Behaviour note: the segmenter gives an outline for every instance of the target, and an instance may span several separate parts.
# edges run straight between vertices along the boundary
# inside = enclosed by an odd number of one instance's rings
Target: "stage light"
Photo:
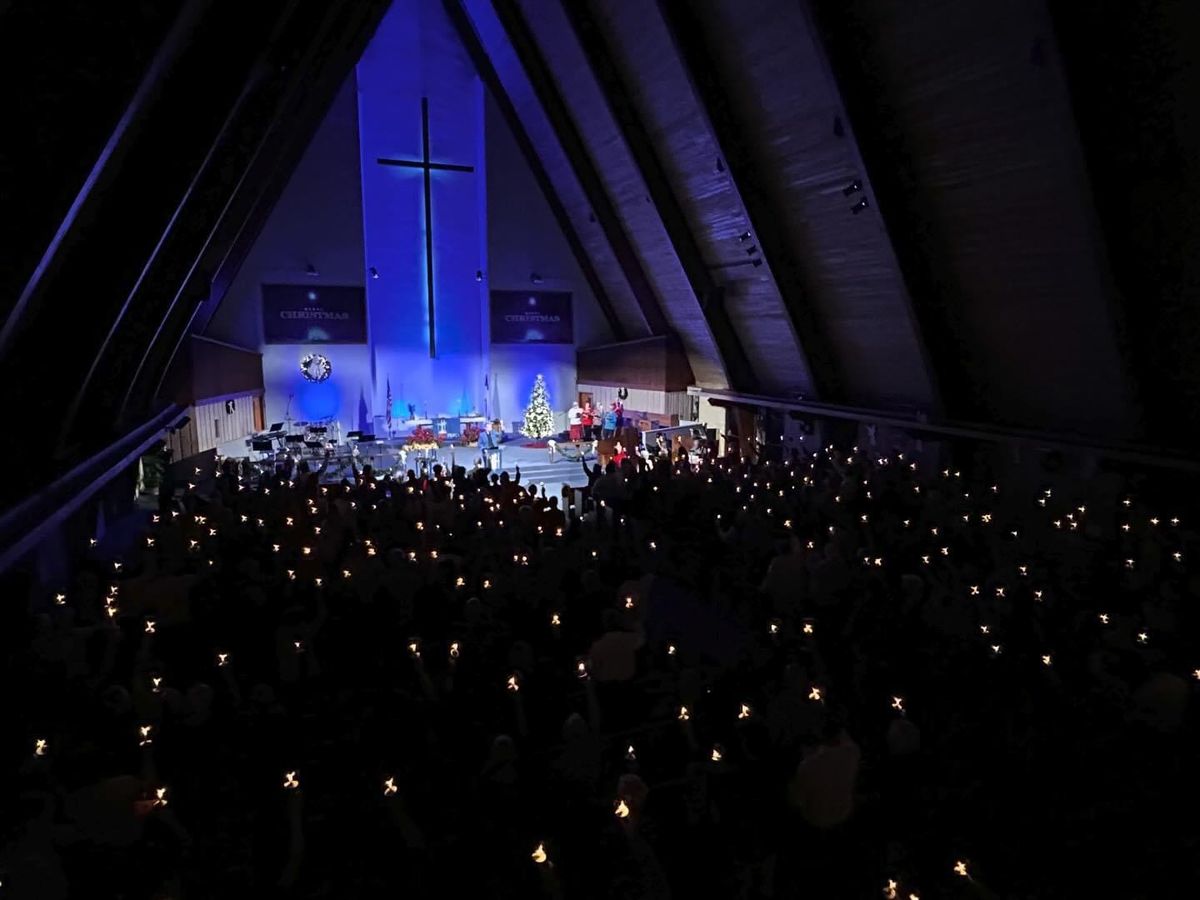
[[[855,179],[845,187],[842,192],[844,196],[848,197],[857,192],[862,191],[862,183],[859,179]]]
[[[865,209],[869,206],[868,200],[864,197],[851,207],[851,212],[856,215]]]

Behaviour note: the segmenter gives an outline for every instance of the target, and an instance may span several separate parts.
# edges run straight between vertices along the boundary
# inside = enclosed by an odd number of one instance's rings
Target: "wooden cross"
[[[433,170],[473,173],[474,168],[470,166],[446,163],[437,163],[430,160],[430,151],[428,98],[424,96],[421,100],[422,139],[422,158],[417,160],[378,158],[377,163],[383,165],[419,169],[423,170],[425,235],[426,278],[430,358],[436,358],[436,339],[433,268],[432,207],[431,174]]]

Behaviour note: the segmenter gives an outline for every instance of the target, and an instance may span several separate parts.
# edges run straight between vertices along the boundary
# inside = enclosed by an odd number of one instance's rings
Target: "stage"
[[[527,486],[531,480],[545,483],[548,495],[557,492],[564,484],[574,487],[586,486],[587,478],[579,461],[572,461],[559,454],[551,461],[549,448],[524,447],[525,439],[515,439],[503,444],[501,470],[514,476],[517,466],[521,471],[521,482]],[[419,472],[418,452],[410,450],[402,469],[399,454],[404,442],[397,439],[377,441],[359,448],[357,463],[360,469],[365,465],[370,465],[380,472],[391,470],[400,478],[408,468]],[[458,465],[471,470],[480,458],[479,448],[447,445],[436,451],[436,456],[426,464],[439,463],[445,467]],[[341,479],[354,477],[350,460],[351,444],[340,444],[322,477],[322,483],[338,483]],[[215,451],[222,457],[247,459],[255,464],[268,465],[262,454],[252,452],[247,445],[247,437],[220,444]],[[319,468],[324,460],[319,456],[310,456],[306,450],[304,456],[312,468]],[[594,454],[588,454],[588,465],[594,465],[596,461]]]

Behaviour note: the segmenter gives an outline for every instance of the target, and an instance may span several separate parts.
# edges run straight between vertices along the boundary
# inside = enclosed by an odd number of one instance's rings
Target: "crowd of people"
[[[32,600],[27,616],[10,595],[6,634],[2,882],[4,897],[419,897],[710,898],[1189,897],[1196,887],[1192,693],[1200,681],[1193,521],[1171,479],[1103,471],[1084,477],[1046,471],[1038,484],[995,471],[986,457],[824,447],[775,460],[629,456],[590,475],[587,489],[554,491],[479,469],[380,475],[367,468],[340,484],[324,484],[301,464],[251,480],[229,460],[165,498],[133,549],[115,559],[97,554]]]

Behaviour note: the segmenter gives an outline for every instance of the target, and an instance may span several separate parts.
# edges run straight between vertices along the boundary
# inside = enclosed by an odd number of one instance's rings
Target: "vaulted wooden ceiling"
[[[1200,427],[1197,221],[1200,78],[1191,53],[1200,31],[1184,0],[1104,0],[1095,4],[1018,0],[1002,4],[925,0],[442,0],[548,198],[618,338],[676,333],[700,384],[761,394],[923,412],[931,416],[1186,446]],[[27,139],[0,147],[0,203],[6,211],[5,253],[0,255],[0,375],[26,427],[39,428],[62,462],[96,448],[157,408],[156,385],[203,299],[227,285],[310,136],[389,3],[385,0],[263,0],[257,3],[115,0],[98,20],[94,4],[43,5],[28,0],[0,5],[0,48],[8,85],[31,85],[12,107],[11,132]],[[53,32],[53,48],[38,58],[22,50],[44,44]]]

